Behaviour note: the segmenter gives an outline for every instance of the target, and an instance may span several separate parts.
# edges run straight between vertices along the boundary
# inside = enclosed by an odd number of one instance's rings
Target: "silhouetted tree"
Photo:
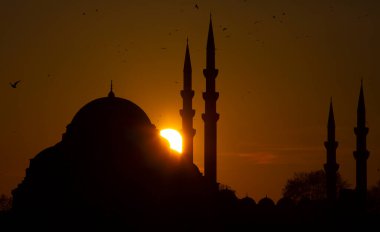
[[[369,192],[372,194],[374,195],[372,196],[379,197],[380,197],[380,180],[378,180],[376,184],[370,188]]]
[[[238,199],[239,200],[235,193],[235,191],[228,186],[224,185],[219,185],[220,188],[216,196],[217,198],[218,204],[220,208],[226,211],[230,210],[236,207],[238,203]]]
[[[322,170],[316,170],[318,171],[304,172],[296,172],[292,178],[288,180],[285,186],[282,190],[283,197],[286,197],[291,199],[297,203],[302,199],[317,200],[322,200],[326,198],[326,173]],[[339,173],[337,173],[337,193],[339,193],[340,189],[349,187],[349,185],[346,181],[342,179]]]
[[[368,192],[369,200],[370,205],[372,205],[373,210],[380,212],[380,179],[375,185],[370,188]]]
[[[7,196],[4,194],[3,193],[0,197],[0,212],[2,211],[6,211],[10,209],[11,209],[12,203],[12,198]]]

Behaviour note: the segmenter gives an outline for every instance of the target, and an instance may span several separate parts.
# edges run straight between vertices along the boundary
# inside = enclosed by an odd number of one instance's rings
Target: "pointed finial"
[[[364,107],[364,101],[363,86],[363,78],[361,78],[360,95],[359,93],[359,104],[363,104]]]
[[[360,94],[362,94],[363,90],[363,78],[361,78],[360,90]]]
[[[111,79],[110,89],[110,93],[109,91],[108,97],[115,97],[115,94],[113,92],[113,83]]]
[[[363,78],[361,78],[361,82],[360,91],[360,95],[363,95]],[[364,100],[364,99],[363,98],[363,100]],[[364,103],[364,102],[363,101],[363,103]]]
[[[330,97],[330,105],[329,109],[328,124],[328,128],[335,127],[335,122],[334,117],[333,106],[332,97]]]
[[[329,120],[330,120],[334,121],[333,108],[332,96],[331,98],[330,96],[330,101],[329,116]]]
[[[364,98],[363,83],[363,79],[361,79],[361,83],[359,97],[358,101],[357,114],[357,124],[364,127],[365,125],[365,103]]]
[[[192,70],[191,65],[190,54],[189,49],[188,36],[187,38],[186,50],[185,55],[184,67],[183,71],[189,73],[191,73]]]
[[[210,69],[214,69],[215,67],[215,47],[213,31],[212,21],[211,16],[211,12],[210,15],[210,20],[208,34],[206,49],[206,67]]]

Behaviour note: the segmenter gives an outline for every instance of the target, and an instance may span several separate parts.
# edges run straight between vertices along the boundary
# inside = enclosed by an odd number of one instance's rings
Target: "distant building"
[[[342,189],[339,194],[339,199],[341,203],[346,205],[346,207],[359,207],[363,210],[366,206],[367,200],[367,160],[369,156],[369,152],[366,145],[366,138],[369,129],[366,126],[366,118],[364,96],[363,83],[361,82],[357,111],[357,125],[354,129],[356,137],[356,149],[354,152],[354,157],[356,161],[356,189]],[[331,101],[327,126],[328,132],[327,140],[325,143],[327,154],[327,161],[324,167],[326,174],[326,194],[327,198],[330,202],[334,202],[337,200],[336,177],[337,179],[336,173],[339,167],[339,166],[336,162],[336,149],[338,144],[335,140],[335,123],[332,103]]]
[[[335,202],[337,198],[337,173],[339,166],[336,161],[336,149],[339,143],[335,139],[335,123],[333,110],[332,99],[330,105],[328,121],[327,128],[328,131],[327,136],[327,141],[324,143],[327,153],[326,165],[325,163],[324,168],[326,175],[326,191],[327,189],[326,195],[329,202]]]
[[[363,84],[361,83],[360,91],[357,109],[357,125],[354,129],[356,136],[356,151],[354,151],[354,157],[356,161],[356,193],[359,201],[361,205],[365,205],[366,201],[367,193],[367,160],[369,156],[369,153],[366,147],[366,137],[368,133],[368,127],[366,127],[366,117],[364,97],[363,88]]]

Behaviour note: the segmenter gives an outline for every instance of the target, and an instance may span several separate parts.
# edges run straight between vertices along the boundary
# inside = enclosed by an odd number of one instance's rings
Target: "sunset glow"
[[[164,129],[160,131],[160,135],[169,141],[171,149],[179,153],[182,153],[182,138],[181,134],[177,131],[173,129]]]
[[[93,100],[100,98],[106,101],[111,90],[118,103],[127,100],[141,108],[127,112],[156,127],[157,131],[152,132],[154,139],[145,140],[161,145],[170,159],[192,163],[205,175],[205,163],[212,163],[212,169],[217,182],[232,187],[238,197],[251,197],[257,202],[266,195],[276,202],[283,197],[283,187],[296,172],[323,170],[327,159],[326,140],[330,101],[333,102],[336,127],[336,161],[339,166],[338,173],[354,188],[356,184],[356,160],[353,153],[356,148],[357,107],[362,80],[364,93],[367,134],[366,147],[369,153],[366,176],[368,189],[380,182],[380,90],[379,41],[380,35],[380,1],[373,0],[351,1],[280,1],[276,0],[258,1],[247,0],[231,1],[206,0],[202,1],[145,1],[133,0],[61,1],[41,0],[37,1],[0,1],[2,35],[0,41],[0,105],[2,109],[0,123],[0,195],[12,196],[12,192],[24,179],[30,160],[46,148],[61,142],[63,133],[67,136],[76,113]],[[177,130],[183,137],[182,146],[175,142],[159,131],[169,128]],[[105,123],[120,123],[118,129],[129,131],[127,119],[119,111],[120,118],[99,120]],[[212,59],[207,60],[207,48],[210,19],[213,27]],[[205,72],[217,76],[206,79],[204,71],[208,61],[216,70]],[[117,136],[114,130],[104,125],[113,137],[126,142],[127,135]],[[114,112],[112,107],[93,115],[107,117],[108,113]],[[105,150],[120,150],[116,146]],[[101,124],[95,124],[90,128],[97,128]],[[100,128],[94,136],[102,134]]]

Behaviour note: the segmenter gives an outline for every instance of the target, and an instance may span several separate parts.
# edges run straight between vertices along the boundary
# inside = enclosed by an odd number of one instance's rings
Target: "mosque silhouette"
[[[366,201],[367,184],[366,163],[369,153],[366,148],[366,136],[368,129],[365,125],[365,110],[363,90],[361,85],[357,115],[358,119],[355,131],[357,138],[357,150],[353,153],[357,163],[357,185],[355,190],[346,189],[338,195],[336,187],[336,174],[339,166],[336,162],[335,120],[331,101],[328,122],[328,135],[325,144],[327,152],[327,161],[324,167],[327,179],[327,200],[318,204],[308,201],[298,205],[284,197],[276,203],[266,197],[257,202],[249,197],[237,198],[234,192],[217,182],[217,123],[219,116],[216,110],[216,104],[219,94],[215,88],[215,81],[219,71],[215,67],[215,47],[211,17],[210,20],[207,43],[206,68],[202,71],[207,82],[203,97],[205,104],[205,112],[201,115],[204,122],[204,175],[193,162],[193,139],[196,133],[193,127],[193,118],[196,112],[192,107],[194,92],[192,88],[192,71],[189,48],[187,43],[183,73],[183,89],[180,93],[183,100],[183,108],[179,111],[182,118],[183,156],[179,157],[172,154],[169,149],[168,142],[160,136],[159,132],[142,109],[131,101],[116,96],[111,87],[108,96],[93,100],[80,109],[67,127],[60,142],[42,151],[31,159],[24,180],[12,191],[13,204],[9,218],[15,226],[20,225],[34,226],[41,228],[47,225],[62,228],[66,226],[81,225],[87,228],[120,227],[142,230],[147,229],[157,229],[163,226],[167,229],[192,230],[205,229],[212,230],[260,225],[282,225],[307,224],[344,223],[358,221],[363,222],[364,215],[369,217],[361,207]]]

